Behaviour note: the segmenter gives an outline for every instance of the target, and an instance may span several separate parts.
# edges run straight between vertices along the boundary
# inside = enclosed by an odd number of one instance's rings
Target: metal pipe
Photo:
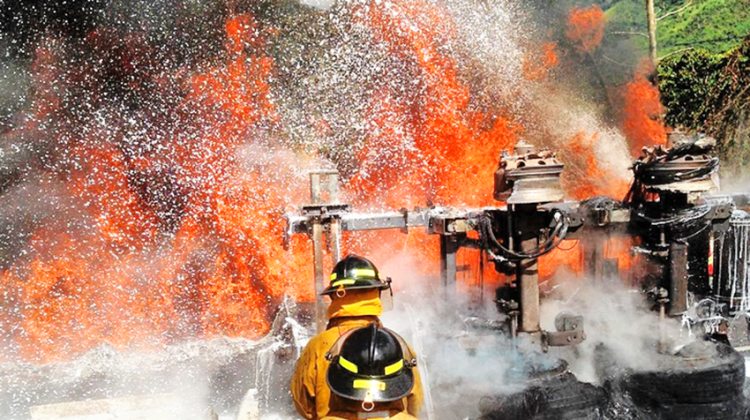
[[[591,234],[586,236],[583,247],[584,253],[584,271],[587,279],[595,283],[599,283],[604,276],[604,252],[603,252],[607,239],[598,233],[592,232]]]
[[[513,235],[514,237],[513,220],[512,218],[514,206],[509,204],[508,209],[507,229],[508,233],[508,249],[513,251],[514,247],[514,242]]]
[[[685,312],[687,308],[688,278],[687,272],[688,258],[688,247],[687,243],[671,242],[669,252],[669,292],[670,306],[668,312],[669,316],[676,316]]]
[[[332,218],[329,224],[328,237],[328,241],[330,246],[330,250],[333,263],[336,264],[341,258],[340,252],[341,248],[341,221],[337,218]]]
[[[317,331],[321,332],[325,330],[327,321],[327,306],[322,294],[325,288],[325,283],[323,261],[323,227],[318,219],[313,224],[312,229],[312,233],[314,264],[314,278],[316,294],[315,316]]]
[[[441,274],[441,284],[444,294],[451,295],[455,292],[457,268],[456,261],[456,254],[458,249],[458,245],[455,236],[441,235],[440,238],[440,252]]]
[[[519,280],[521,293],[521,310],[520,331],[528,333],[535,333],[540,331],[540,303],[538,277],[538,265],[536,259],[527,259],[520,262],[517,269],[517,276]],[[538,239],[536,237],[521,240],[521,252],[535,249],[538,245]]]
[[[324,221],[322,220],[323,214],[319,215],[312,220],[312,231],[314,266],[314,279],[316,294],[315,319],[318,333],[324,331],[327,323],[327,305],[321,294],[325,288],[324,263],[323,256],[324,246],[323,239]],[[310,173],[311,203],[316,204],[335,204],[338,200],[338,171],[318,171]],[[335,219],[326,222],[329,226],[329,233],[328,238],[331,243],[333,258],[337,262],[339,258],[340,240],[340,222]]]
[[[665,308],[667,299],[659,299],[659,336],[658,351],[663,354],[667,353],[667,348],[665,328],[665,323],[666,317]]]
[[[518,332],[518,315],[519,315],[518,311],[512,311],[510,312],[511,322],[511,336],[514,340],[517,338]]]
[[[709,252],[707,264],[707,269],[709,288],[713,294],[718,295],[714,287],[714,266],[715,244],[715,239],[714,232],[712,229],[709,234]]]

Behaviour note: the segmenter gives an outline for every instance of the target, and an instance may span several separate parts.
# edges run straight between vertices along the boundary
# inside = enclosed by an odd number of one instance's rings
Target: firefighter
[[[328,353],[327,358],[331,362],[327,371],[327,382],[333,394],[331,398],[331,412],[321,420],[375,419],[389,419],[408,420],[417,419],[406,412],[405,399],[412,391],[415,385],[414,369],[416,365],[416,357],[400,336],[376,323],[372,323],[364,327],[349,331],[336,342]]]
[[[328,415],[331,392],[326,382],[326,373],[329,363],[325,356],[333,344],[348,331],[374,323],[378,325],[382,325],[378,317],[383,313],[383,306],[380,293],[386,291],[390,294],[390,279],[383,279],[374,264],[365,258],[354,255],[349,255],[337,263],[330,277],[330,286],[322,292],[331,298],[331,303],[328,309],[329,322],[325,331],[312,338],[305,347],[296,365],[291,384],[291,390],[297,411],[306,419],[319,420]],[[407,400],[408,411],[415,416],[420,412],[423,396],[418,372],[414,368],[415,380],[414,390]]]

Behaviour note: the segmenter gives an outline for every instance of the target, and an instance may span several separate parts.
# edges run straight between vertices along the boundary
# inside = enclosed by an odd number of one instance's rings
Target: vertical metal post
[[[666,336],[665,327],[666,318],[665,307],[668,299],[659,299],[659,336],[658,351],[665,355],[668,349],[668,344],[666,340]]]
[[[441,274],[441,280],[442,292],[447,295],[455,292],[457,268],[456,263],[456,254],[458,250],[458,246],[456,238],[454,236],[446,235],[440,235],[440,252]]]
[[[335,265],[341,258],[340,252],[341,246],[341,221],[337,218],[332,218],[329,225],[328,238],[329,242],[332,261]]]
[[[324,223],[328,225],[328,238],[331,245],[334,262],[338,262],[340,245],[340,222],[334,218],[328,219],[322,206],[321,214],[312,221],[312,231],[314,266],[314,277],[316,296],[315,314],[317,330],[321,332],[325,329],[327,321],[327,305],[321,294],[325,287],[325,271],[323,255],[324,247],[323,237]],[[311,200],[313,205],[333,204],[338,202],[338,171],[327,171],[310,172]]]
[[[536,259],[527,259],[520,262],[517,270],[517,277],[519,280],[521,291],[521,310],[520,331],[528,333],[535,333],[540,332],[540,303],[538,277],[538,265]],[[521,240],[521,252],[526,252],[537,248],[539,240],[535,237]]]
[[[508,207],[507,231],[508,233],[508,249],[514,250],[514,232],[513,217],[514,207],[511,203]]]
[[[685,312],[687,308],[688,277],[687,273],[688,257],[688,247],[687,243],[673,242],[670,244],[669,257],[669,276],[670,274],[669,291],[670,306],[668,312],[669,316],[675,316]]]
[[[315,316],[317,331],[321,332],[325,330],[327,321],[327,306],[321,294],[325,288],[325,284],[323,260],[323,236],[322,238],[323,226],[317,218],[313,223],[312,231],[314,266],[314,278],[316,294]]]
[[[707,264],[707,268],[708,282],[710,290],[714,295],[718,295],[714,286],[714,266],[715,244],[715,235],[712,229],[709,234],[709,252]]]
[[[584,272],[587,279],[592,279],[595,283],[600,277],[600,267],[599,263],[601,260],[601,256],[599,253],[599,244],[594,241],[592,237],[587,238],[587,243],[583,246],[584,260]]]

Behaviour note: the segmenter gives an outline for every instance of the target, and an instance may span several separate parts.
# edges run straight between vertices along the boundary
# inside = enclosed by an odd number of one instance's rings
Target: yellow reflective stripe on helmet
[[[368,380],[358,379],[353,381],[353,389],[362,389],[373,390],[386,391],[386,383],[381,381],[375,380]]]
[[[353,373],[358,373],[358,369],[357,365],[347,360],[340,356],[339,357],[339,365],[340,365],[347,370]]]
[[[397,362],[391,365],[385,367],[385,374],[386,376],[390,375],[399,371],[403,368],[404,364],[403,358]]]
[[[331,283],[331,287],[345,286],[349,285],[353,285],[357,282],[353,279],[342,279],[344,280],[339,280]]]
[[[336,272],[334,272],[330,275],[329,280],[331,281],[336,280],[337,276]]]
[[[353,269],[352,271],[354,276],[359,277],[369,277],[376,278],[375,270],[371,269]]]

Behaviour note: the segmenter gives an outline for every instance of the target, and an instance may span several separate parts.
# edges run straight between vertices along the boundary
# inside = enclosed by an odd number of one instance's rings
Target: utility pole
[[[649,48],[649,54],[652,65],[655,70],[657,63],[657,50],[656,37],[657,17],[656,19],[654,0],[646,0],[647,12],[648,26]]]

